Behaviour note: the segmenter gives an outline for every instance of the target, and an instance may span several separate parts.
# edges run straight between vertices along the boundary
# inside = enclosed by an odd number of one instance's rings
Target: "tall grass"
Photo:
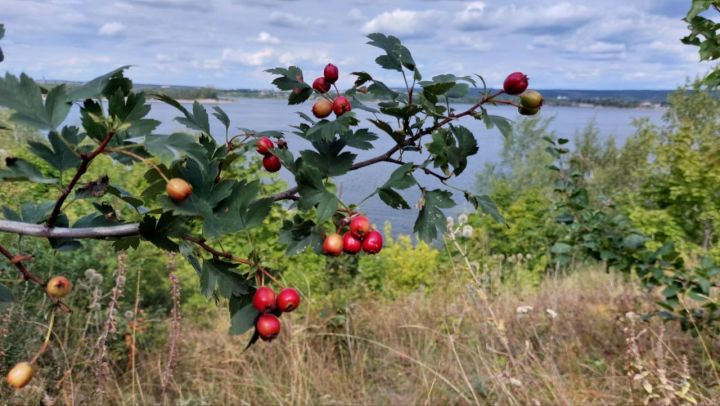
[[[466,278],[456,279],[440,289],[417,293],[391,301],[365,297],[349,310],[341,324],[320,316],[312,301],[307,299],[298,312],[283,318],[283,333],[273,343],[261,343],[243,352],[248,337],[228,337],[227,316],[219,313],[213,330],[185,324],[178,339],[174,370],[167,388],[166,403],[183,405],[304,404],[518,404],[567,405],[590,404],[712,404],[720,395],[720,384],[713,370],[720,348],[717,341],[705,340],[705,348],[697,338],[655,321],[646,323],[637,317],[650,307],[649,298],[631,284],[612,275],[589,269],[563,278],[546,280],[538,289],[505,288],[499,295],[488,297]],[[168,354],[161,345],[151,348],[138,347],[136,366],[116,364],[111,368],[112,378],[105,382],[105,402],[112,404],[155,404],[161,402]],[[77,361],[72,365],[57,359],[61,374],[42,371],[27,388],[9,395],[6,404],[36,404],[44,398],[46,402],[88,404],[98,383],[92,359]],[[67,342],[64,352],[82,352]]]

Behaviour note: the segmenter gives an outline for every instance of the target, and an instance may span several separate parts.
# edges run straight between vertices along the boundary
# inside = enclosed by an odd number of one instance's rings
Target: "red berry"
[[[277,297],[276,303],[279,310],[283,312],[291,312],[299,307],[300,303],[300,294],[296,289],[292,288],[286,288],[281,290]]]
[[[271,139],[267,137],[264,136],[262,137],[256,141],[256,151],[261,154],[264,155],[268,154],[270,150],[274,148],[274,145]]]
[[[324,69],[324,77],[325,81],[329,84],[333,84],[334,83],[338,80],[339,74],[338,68],[336,66],[332,64],[328,64]]]
[[[350,254],[355,254],[361,251],[362,247],[362,241],[354,236],[353,236],[351,232],[348,232],[343,235],[343,240],[342,240],[344,252]]]
[[[326,99],[320,99],[313,105],[312,110],[313,114],[318,118],[324,118],[328,116],[332,113],[333,109],[333,103]]]
[[[361,215],[353,218],[350,223],[350,231],[355,238],[359,239],[363,239],[370,230],[371,226],[370,222],[367,217]]]
[[[527,89],[528,85],[528,77],[524,73],[520,72],[514,72],[509,75],[504,82],[504,90],[507,94],[512,95],[518,95],[522,93]]]
[[[323,77],[319,77],[314,80],[313,85],[312,85],[315,90],[323,94],[327,92],[331,89],[331,84],[327,82],[325,78]]]
[[[365,252],[369,254],[375,254],[381,251],[383,243],[383,239],[381,234],[377,231],[373,230],[368,233],[363,241],[362,247]]]
[[[281,162],[279,158],[277,156],[268,154],[263,159],[263,165],[265,169],[269,172],[276,172],[280,170],[281,166]]]
[[[256,291],[253,297],[253,305],[256,309],[262,313],[265,313],[274,309],[276,304],[276,296],[274,291],[270,288],[266,286],[260,286]]]
[[[272,314],[262,314],[258,319],[256,323],[256,329],[261,339],[265,341],[271,341],[277,337],[280,331],[281,326],[280,321],[278,317]]]
[[[343,96],[338,96],[333,102],[333,110],[338,117],[343,115],[346,111],[347,112],[351,111],[351,105],[348,99]]]
[[[339,234],[335,233],[327,236],[323,243],[323,252],[328,255],[334,256],[338,256],[342,253],[343,249],[343,239]]]

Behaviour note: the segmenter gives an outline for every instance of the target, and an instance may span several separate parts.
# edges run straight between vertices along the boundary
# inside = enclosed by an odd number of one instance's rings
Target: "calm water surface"
[[[542,111],[542,116],[554,118],[549,127],[559,136],[571,138],[586,127],[590,121],[595,121],[602,137],[614,136],[620,145],[634,130],[633,121],[638,118],[648,118],[651,122],[660,124],[664,110],[651,109],[587,108],[546,106]],[[289,107],[284,100],[270,99],[240,99],[220,105],[229,114],[233,128],[246,128],[258,131],[271,130],[283,131],[294,154],[311,147],[309,143],[293,133],[291,126],[299,123],[298,110],[310,115],[310,104]],[[468,167],[464,173],[450,181],[454,187],[474,191],[476,173],[482,169],[486,163],[496,162],[502,149],[502,137],[498,130],[487,130],[482,122],[470,119],[461,122],[476,135],[480,149],[479,153],[469,159]],[[349,204],[357,204],[386,181],[391,171],[397,166],[389,163],[380,163],[348,174],[336,179],[342,200]],[[393,224],[393,233],[411,234],[417,210],[395,210],[385,205],[376,195],[363,204],[362,210],[367,213],[375,224],[381,227],[386,220]],[[163,122],[157,133],[166,133],[185,130],[183,126],[172,120],[180,114],[177,110],[163,103],[153,103],[150,116]],[[374,156],[392,147],[394,142],[387,135],[376,132],[380,138],[374,142],[375,151],[350,150],[361,160]],[[473,210],[461,195],[456,195],[455,200],[458,206],[448,211],[448,216]],[[508,107],[493,107],[490,113],[504,116],[513,119],[517,118],[516,108]],[[416,188],[411,188],[403,194],[412,207],[420,195]],[[432,188],[439,185],[436,179],[416,174],[422,185]],[[224,127],[211,116],[211,126],[216,137],[224,136]],[[282,169],[279,176],[293,186],[294,181],[290,173]],[[79,122],[79,112],[75,108],[69,121],[73,123]],[[368,113],[357,110],[360,118],[369,117]],[[412,154],[405,154],[405,160],[413,159]],[[456,106],[458,110],[463,110],[463,106]],[[371,123],[367,123],[370,128],[374,129]]]

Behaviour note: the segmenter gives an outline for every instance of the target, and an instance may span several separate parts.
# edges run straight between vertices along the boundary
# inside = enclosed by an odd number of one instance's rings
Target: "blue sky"
[[[365,44],[367,32],[382,32],[399,36],[411,50],[424,76],[446,73],[482,75],[496,87],[508,73],[519,70],[528,73],[533,87],[579,89],[671,89],[707,71],[710,65],[698,63],[697,50],[679,43],[688,30],[681,20],[691,0],[496,0],[466,1],[446,0],[384,1],[246,0],[0,0],[0,23],[6,24],[6,38],[0,42],[7,58],[0,66],[0,72],[25,72],[38,79],[86,80],[124,64],[136,65],[128,74],[138,83],[208,85],[223,88],[270,88],[271,77],[263,69],[294,64],[302,68],[308,81],[320,74],[325,63],[332,62],[340,67],[343,86],[351,83],[350,71],[365,70],[395,86],[401,84],[391,72],[380,72],[373,60],[380,51]]]

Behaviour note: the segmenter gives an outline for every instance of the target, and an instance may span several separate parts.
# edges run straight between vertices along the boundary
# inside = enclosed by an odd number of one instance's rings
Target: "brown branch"
[[[100,144],[89,154],[81,154],[80,156],[82,161],[75,174],[58,199],[49,218],[46,223],[48,228],[52,228],[54,225],[62,209],[62,207],[65,201],[82,176],[86,173],[90,164],[107,146],[113,137],[115,133],[111,131],[106,136]]]
[[[24,266],[23,261],[31,259],[33,258],[25,255],[14,255],[8,250],[4,246],[0,245],[0,253],[8,259],[10,263],[16,267],[22,275],[24,280],[33,282],[44,289],[46,284],[40,277],[32,273]],[[48,295],[48,298],[66,312],[70,312],[71,311],[69,307],[61,301]]]
[[[435,177],[444,183],[452,177],[452,175],[444,176],[427,168],[417,164],[413,164],[413,170],[422,169],[425,174],[430,175]],[[401,160],[392,158],[389,158],[385,161],[392,163],[400,165],[404,165],[407,163]]]
[[[255,267],[279,286],[283,286],[278,280],[259,264],[246,259],[235,256],[231,253],[225,251],[221,251],[209,246],[204,238],[200,238],[186,235],[181,238],[197,245],[215,257],[224,258],[236,263],[247,265],[253,267]]]
[[[205,238],[199,238],[187,235],[186,235],[181,238],[197,245],[209,253],[216,257],[224,258],[238,263],[247,265],[252,266],[256,266],[256,264],[249,260],[242,258],[236,257],[231,253],[223,251],[218,250],[212,247],[207,244]]]
[[[472,106],[467,110],[459,114],[449,116],[432,126],[420,131],[415,135],[394,146],[384,153],[375,157],[353,164],[348,171],[353,171],[359,169],[381,162],[393,162],[391,156],[404,147],[414,144],[422,136],[430,134],[440,128],[454,120],[470,115],[483,105],[489,102],[493,102],[501,104],[508,104],[506,103],[493,100],[498,96],[505,92],[501,90],[493,94],[484,96],[479,102]],[[297,186],[272,196],[275,201],[282,200],[298,200],[297,191]],[[442,181],[449,179],[433,172],[427,169],[425,173],[436,177]]]

